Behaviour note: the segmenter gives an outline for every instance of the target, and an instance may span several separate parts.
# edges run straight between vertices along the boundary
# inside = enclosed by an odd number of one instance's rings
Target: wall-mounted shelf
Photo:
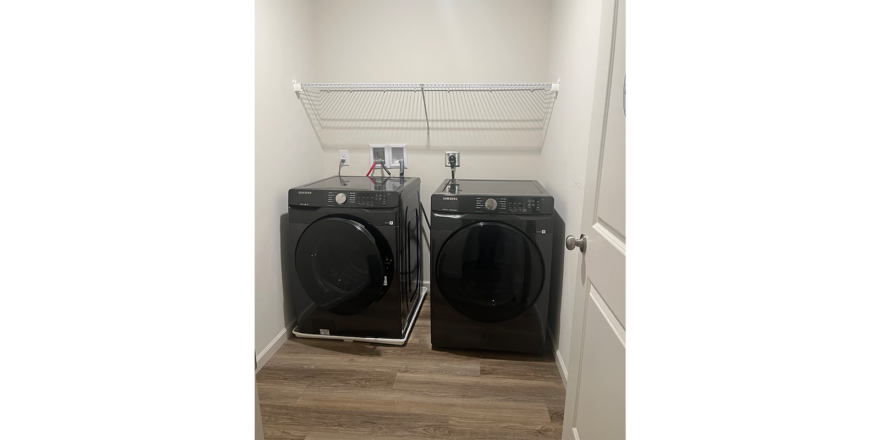
[[[408,147],[446,149],[507,149],[538,150],[542,148],[559,85],[551,83],[491,84],[350,84],[294,83],[294,89],[304,108],[321,143],[324,148],[363,147],[369,144],[386,143],[407,144]]]

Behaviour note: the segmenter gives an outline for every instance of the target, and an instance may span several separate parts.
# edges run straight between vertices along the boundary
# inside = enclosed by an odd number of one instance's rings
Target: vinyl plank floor
[[[261,403],[281,405],[293,405],[299,398],[308,384],[302,384],[292,383],[288,381],[282,381],[265,379],[257,383],[258,394]]]
[[[351,438],[345,432],[311,432],[305,438],[305,440],[347,440]],[[375,436],[365,437],[369,440],[407,440],[411,437],[401,436],[386,436]]]
[[[346,369],[324,369],[320,370],[310,369],[291,369],[267,364],[259,374],[265,379],[285,382],[296,385],[313,385],[329,387],[358,388],[389,388],[393,385],[396,375],[395,371],[354,371]]]
[[[542,403],[526,402],[493,402],[489,404],[484,401],[454,399],[456,398],[435,398],[427,399],[421,394],[396,391],[375,391],[371,390],[355,391],[343,391],[335,389],[308,388],[296,402],[295,407],[333,409],[343,411],[359,410],[369,404],[392,412],[422,414],[438,414],[476,423],[499,423],[513,419],[523,423],[542,426],[551,422],[547,406]]]
[[[406,436],[412,438],[438,438],[449,437],[448,417],[439,415],[411,414],[385,411],[377,407],[355,411],[345,411],[271,405],[261,405],[263,421],[287,427],[292,431],[309,433],[314,432],[335,433],[348,436],[353,439],[369,438],[375,436]]]
[[[278,424],[263,422],[264,439],[267,440],[305,440],[308,438],[306,433],[300,432],[299,427],[286,424]]]
[[[512,401],[525,402],[534,401],[540,399],[545,401],[565,392],[564,387],[560,384],[530,380],[499,378],[430,375],[399,373],[393,386],[394,390],[403,390],[418,393],[426,397],[449,397],[463,400]]]
[[[564,401],[554,404],[548,404],[548,413],[552,423],[556,425],[561,427],[563,422],[564,410]]]
[[[257,378],[265,438],[293,440],[337,440],[358,439],[391,440],[430,438],[443,439],[560,439],[565,392],[551,351],[540,355],[464,350],[432,350],[430,342],[430,307],[427,298],[407,344],[399,347],[326,340],[290,338],[258,373]]]
[[[515,362],[491,359],[482,359],[480,362],[480,372],[479,376],[484,377],[534,380],[546,382],[552,382],[559,378],[559,371],[555,361],[551,363],[544,361],[519,361]]]
[[[364,356],[329,354],[285,353],[276,355],[272,357],[273,367],[277,370],[286,370],[290,372],[301,372],[308,374],[331,370],[338,372],[342,371],[357,372],[386,373],[390,372],[394,373],[403,372],[429,374],[443,374],[473,376],[480,376],[481,364],[479,360],[457,360],[451,361],[442,359],[414,357]]]

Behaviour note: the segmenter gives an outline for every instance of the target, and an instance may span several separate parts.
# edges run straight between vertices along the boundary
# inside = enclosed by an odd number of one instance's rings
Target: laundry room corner
[[[599,2],[517,0],[515,7],[504,8],[504,20],[496,18],[501,4],[494,0],[444,4],[438,12],[436,2],[417,3],[389,1],[366,4],[354,0],[299,1],[289,2],[262,0],[257,2],[257,187],[256,350],[260,368],[291,333],[294,318],[283,271],[285,227],[279,227],[288,188],[339,173],[339,150],[347,149],[349,165],[342,168],[343,175],[364,175],[370,166],[368,145],[322,145],[301,104],[292,92],[291,80],[302,83],[311,81],[357,83],[424,81],[494,83],[560,80],[566,89],[558,98],[542,147],[536,148],[463,148],[460,178],[540,180],[556,197],[557,225],[579,226],[586,151],[591,100],[595,61],[578,53],[585,52],[595,58],[598,30],[584,25],[583,16],[598,15]],[[548,328],[563,379],[571,332],[572,282],[555,273]],[[422,178],[421,201],[426,211],[431,212],[430,192],[449,176],[442,164],[443,145],[408,145],[407,173]],[[576,270],[577,255],[553,251],[567,274]],[[432,34],[429,40],[400,39],[399,34]],[[423,261],[430,261],[429,245],[421,250]],[[424,267],[423,285],[427,286],[431,267]],[[381,22],[397,22],[397,27],[376,27]],[[481,58],[487,53],[494,54],[490,63]]]
[[[257,0],[256,7],[255,173],[255,352],[257,356],[257,365],[260,369],[291,334],[294,318],[292,302],[283,268],[287,209],[287,192],[289,188],[322,178],[322,151],[309,123],[291,90],[292,79],[308,80],[314,77],[313,28],[313,2],[309,0]]]
[[[579,253],[566,251],[567,238],[581,226],[596,62],[600,1],[577,2],[552,0],[386,1],[325,0],[287,3],[259,0],[257,18],[257,335],[257,379],[267,435],[287,435],[288,418],[303,427],[323,425],[306,417],[321,412],[326,402],[344,401],[354,406],[336,417],[360,416],[371,411],[370,399],[414,399],[426,414],[444,414],[452,407],[423,399],[445,388],[531,386],[542,391],[520,398],[532,408],[527,434],[546,429],[561,435],[568,374]],[[503,389],[486,395],[496,404],[486,411],[499,411],[516,389]],[[351,374],[361,375],[386,393],[367,397]],[[484,438],[476,425],[460,433]],[[405,163],[392,153],[403,145]],[[485,408],[476,396],[465,404]],[[498,413],[499,422],[508,423],[511,415]]]

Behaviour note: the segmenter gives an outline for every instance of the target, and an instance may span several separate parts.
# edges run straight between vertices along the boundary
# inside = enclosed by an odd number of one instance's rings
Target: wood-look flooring
[[[306,440],[379,439],[561,439],[565,392],[552,353],[537,355],[461,350],[432,350],[430,342],[430,310],[427,298],[408,342],[404,347],[291,337],[256,375],[265,438]]]

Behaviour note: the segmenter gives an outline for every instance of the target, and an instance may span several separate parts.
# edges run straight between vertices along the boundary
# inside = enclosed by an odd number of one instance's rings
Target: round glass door
[[[313,222],[303,233],[295,250],[295,267],[301,283],[306,293],[319,308],[341,315],[350,315],[359,313],[380,299],[387,290],[392,277],[393,260],[390,247],[382,235],[370,224],[348,218],[330,217]]]
[[[514,318],[529,308],[538,297],[544,282],[544,267],[540,252],[532,240],[524,233],[505,224],[490,222],[481,222],[466,226],[455,233],[448,239],[439,253],[435,268],[438,287],[443,296],[457,311],[470,318],[484,322],[499,322]]]

